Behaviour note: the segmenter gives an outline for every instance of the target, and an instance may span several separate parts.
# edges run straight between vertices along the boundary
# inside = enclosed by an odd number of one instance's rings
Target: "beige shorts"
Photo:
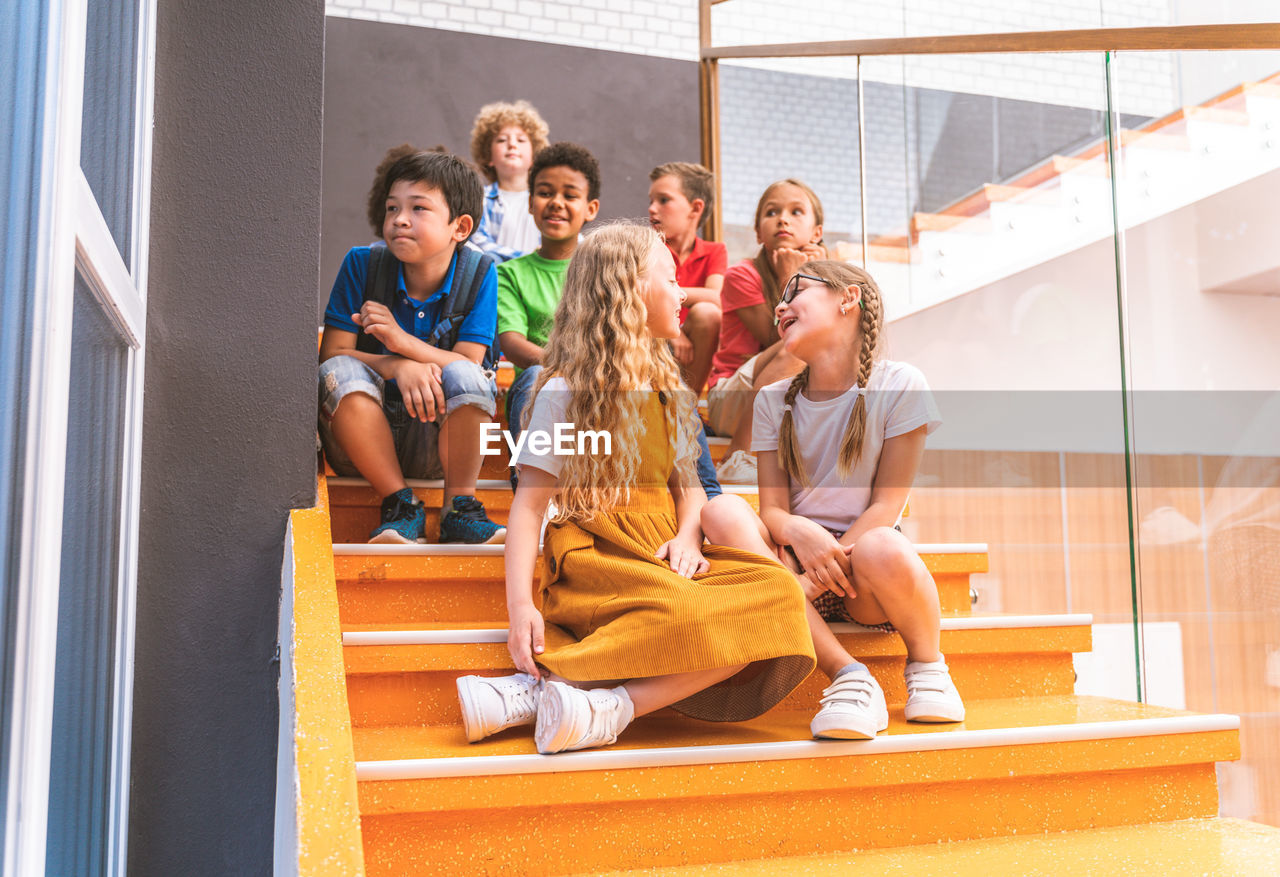
[[[744,413],[750,409],[754,400],[753,385],[755,369],[759,354],[749,359],[732,375],[717,382],[707,393],[708,422],[713,432],[718,436],[732,436],[738,427]]]

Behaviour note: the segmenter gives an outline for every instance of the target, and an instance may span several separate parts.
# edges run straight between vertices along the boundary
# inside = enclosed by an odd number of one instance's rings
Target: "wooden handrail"
[[[1280,23],[1250,24],[1180,25],[1121,28],[1104,28],[1027,32],[948,35],[737,46],[702,46],[701,59],[911,55],[956,54],[1099,52],[1104,51],[1179,51],[1280,49]]]

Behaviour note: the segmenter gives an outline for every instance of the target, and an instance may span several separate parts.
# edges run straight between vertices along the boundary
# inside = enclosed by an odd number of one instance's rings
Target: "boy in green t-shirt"
[[[535,156],[529,172],[529,209],[541,237],[541,245],[536,251],[498,265],[498,340],[504,355],[517,367],[517,375],[506,396],[508,427],[514,442],[522,430],[521,418],[537,376],[570,259],[576,249],[582,227],[598,215],[600,180],[598,163],[588,150],[573,143],[561,142],[546,147]]]

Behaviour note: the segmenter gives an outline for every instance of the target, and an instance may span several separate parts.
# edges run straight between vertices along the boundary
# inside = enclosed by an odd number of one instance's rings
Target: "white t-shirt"
[[[497,191],[499,198],[503,205],[503,218],[497,233],[496,242],[499,246],[517,250],[523,254],[537,250],[541,243],[541,238],[528,207],[528,191],[509,192],[499,187]]]
[[[572,394],[564,377],[554,376],[547,381],[534,400],[528,426],[522,435],[525,441],[514,461],[517,468],[527,465],[543,470],[558,478],[564,466],[566,455],[555,453],[556,424],[568,424],[567,411]],[[535,452],[531,442],[532,434],[536,431],[544,433],[551,438],[550,447],[542,452]],[[576,450],[577,444],[576,431],[593,429],[593,425],[573,423],[572,428],[575,436],[569,443]],[[682,430],[682,442],[695,443],[696,439],[689,430]],[[616,442],[620,438],[615,434],[612,438],[612,452],[619,453]],[[696,454],[698,449],[692,448],[690,452]],[[541,446],[546,447],[545,439]],[[681,449],[689,447],[682,444]]]
[[[838,469],[839,447],[860,388],[855,387],[829,401],[813,401],[798,393],[792,407],[793,423],[801,459],[810,476],[811,486],[806,488],[792,479],[790,487],[791,513],[808,518],[830,530],[846,531],[870,504],[872,486],[884,441],[924,426],[930,434],[941,424],[941,417],[923,374],[911,364],[886,360],[875,363],[866,389],[867,419],[862,453],[846,480],[840,478]],[[754,401],[752,452],[776,451],[789,379],[763,387]]]
[[[554,436],[555,423],[566,422],[566,414],[571,395],[568,385],[563,377],[556,376],[550,378],[535,397],[528,425],[522,436],[529,437],[537,430]],[[564,457],[553,453],[549,450],[545,453],[534,453],[527,438],[514,462],[517,468],[528,465],[541,469],[558,478],[564,464]]]

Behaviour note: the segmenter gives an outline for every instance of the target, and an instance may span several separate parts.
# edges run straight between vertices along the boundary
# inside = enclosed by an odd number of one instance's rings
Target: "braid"
[[[806,487],[810,486],[810,480],[802,464],[795,434],[792,409],[798,394],[807,387],[810,371],[807,366],[790,382],[784,397],[784,409],[779,431],[779,443],[778,447],[779,459],[783,471]]]
[[[847,478],[856,462],[860,459],[865,435],[867,414],[865,391],[871,376],[881,323],[880,316],[881,303],[876,288],[871,284],[859,283],[861,303],[860,307],[862,344],[860,349],[857,385],[861,389],[856,399],[842,438],[838,461],[838,470],[841,478]]]

